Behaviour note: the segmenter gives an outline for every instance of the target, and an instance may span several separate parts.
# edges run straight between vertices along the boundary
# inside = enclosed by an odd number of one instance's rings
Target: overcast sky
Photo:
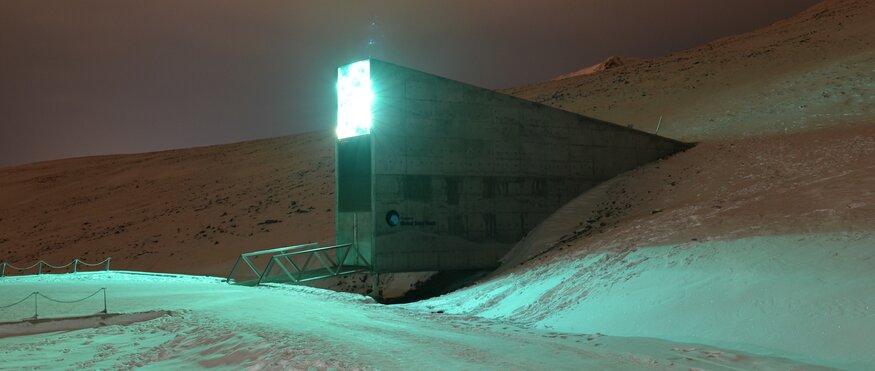
[[[223,143],[333,128],[335,67],[370,56],[488,88],[502,88],[540,81],[599,62],[611,55],[653,57],[688,48],[724,36],[751,30],[794,14],[818,1],[812,0],[549,0],[366,1],[352,0],[272,1],[236,0],[0,0],[0,166],[75,156],[138,152]],[[368,47],[369,38],[377,41],[375,47]]]

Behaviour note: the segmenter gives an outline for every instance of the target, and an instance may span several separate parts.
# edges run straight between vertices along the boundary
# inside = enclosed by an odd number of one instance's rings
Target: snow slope
[[[106,286],[111,312],[172,311],[172,315],[124,326],[113,326],[58,333],[24,336],[0,339],[1,369],[70,369],[74,368],[153,369],[208,367],[222,369],[281,369],[326,368],[409,369],[583,369],[618,370],[636,369],[813,370],[820,368],[781,358],[761,356],[691,343],[636,337],[619,337],[529,329],[505,322],[439,313],[414,311],[376,304],[366,297],[303,287],[245,287],[231,286],[211,278],[184,276],[163,276],[112,272],[16,277],[0,279],[0,298],[15,298],[36,290],[70,298]],[[94,311],[96,303],[83,303],[79,309],[63,309],[68,313]],[[46,307],[48,312],[60,315],[62,307]],[[16,316],[4,311],[0,315]]]
[[[690,150],[620,175],[592,189],[565,205],[521,240],[505,258],[503,270],[512,269],[525,260],[535,258],[535,262],[550,259],[550,255],[583,254],[601,249],[630,249],[640,246],[669,244],[700,239],[728,239],[765,235],[857,231],[871,231],[875,224],[875,124],[755,138],[700,143]]]
[[[871,274],[875,269],[875,233],[848,233],[844,234],[764,236],[724,241],[693,242],[660,246],[644,246],[632,251],[595,253],[580,259],[557,262],[502,276],[473,287],[409,306],[422,310],[442,310],[449,313],[503,320],[562,332],[583,333],[596,331],[615,336],[644,336],[682,342],[695,342],[837,368],[862,370],[875,368],[875,277]]]

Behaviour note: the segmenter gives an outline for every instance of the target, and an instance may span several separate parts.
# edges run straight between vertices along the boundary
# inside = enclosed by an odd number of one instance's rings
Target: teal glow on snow
[[[339,139],[369,134],[372,124],[372,108],[374,97],[370,75],[370,60],[364,60],[338,68],[337,99],[338,109],[336,134]]]

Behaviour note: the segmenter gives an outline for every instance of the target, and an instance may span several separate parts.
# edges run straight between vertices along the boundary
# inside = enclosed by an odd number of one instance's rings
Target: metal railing
[[[52,298],[38,291],[31,293],[22,299],[14,303],[8,305],[0,306],[0,310],[5,310],[7,309],[23,303],[32,297],[34,298],[33,302],[34,306],[34,315],[31,317],[27,317],[23,319],[39,319],[39,304],[38,299],[41,297],[51,302],[65,304],[73,304],[81,302],[91,298],[102,292],[103,294],[103,310],[97,313],[101,313],[108,314],[107,305],[106,288],[101,288],[93,293],[83,298],[74,300],[61,300]]]
[[[334,246],[320,247],[318,242],[300,245],[264,250],[241,254],[232,268],[226,280],[229,283],[257,285],[270,281],[277,282],[279,280],[271,280],[267,277],[274,267],[280,267],[285,275],[283,282],[299,283],[326,278],[339,275],[371,270],[371,264],[361,253],[356,245],[348,243]],[[256,278],[248,280],[235,280],[234,275],[242,261]],[[270,255],[266,266],[262,269],[257,268],[252,257]],[[348,262],[354,260],[355,264]]]
[[[80,265],[91,267],[100,266],[105,264],[104,271],[110,271],[110,266],[111,258],[108,258],[98,263],[89,264],[77,258],[65,265],[55,266],[48,263],[40,259],[37,263],[27,267],[17,267],[5,261],[0,264],[0,277],[5,277],[7,268],[10,268],[19,272],[37,268],[37,275],[43,274],[43,266],[53,269],[65,269],[72,266],[71,273],[77,273]]]
[[[274,255],[261,275],[256,285],[262,284],[275,266],[280,268],[289,282],[299,283],[370,270],[370,264],[354,244],[348,243],[339,245],[278,254]],[[299,265],[292,258],[307,255],[303,263]],[[350,264],[346,262],[351,257],[360,264]],[[334,258],[327,252],[334,251]],[[315,259],[318,265],[314,263],[314,268],[310,268]],[[356,255],[350,256],[353,252]]]
[[[262,269],[257,269],[251,258],[263,255],[274,255],[283,253],[291,250],[311,248],[318,247],[318,243],[310,243],[306,244],[257,251],[241,254],[233,266],[225,282],[231,283],[233,279],[234,274],[241,262],[244,262],[256,277],[256,278],[250,281],[236,281],[237,283],[252,282],[256,282],[260,281],[262,273]]]

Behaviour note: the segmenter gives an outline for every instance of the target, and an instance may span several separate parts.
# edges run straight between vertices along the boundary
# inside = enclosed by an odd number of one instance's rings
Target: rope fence
[[[0,277],[5,277],[8,268],[21,272],[36,268],[37,268],[37,275],[43,274],[43,266],[53,269],[65,269],[72,266],[72,269],[71,273],[77,273],[79,269],[79,266],[93,267],[105,265],[104,270],[109,272],[111,259],[109,257],[98,263],[87,263],[77,258],[70,262],[64,265],[56,266],[48,263],[40,259],[37,263],[27,267],[18,267],[7,262],[0,263]]]
[[[102,313],[107,314],[107,303],[106,288],[101,288],[84,298],[72,300],[65,300],[55,299],[37,291],[31,293],[22,299],[14,303],[8,305],[0,306],[0,311],[5,311],[5,310],[16,306],[23,303],[32,297],[33,297],[33,306],[34,312],[33,316],[25,319],[39,319],[39,299],[40,297],[51,302],[63,304],[73,304],[85,301],[97,295],[102,292],[103,294],[103,310],[97,313]]]

